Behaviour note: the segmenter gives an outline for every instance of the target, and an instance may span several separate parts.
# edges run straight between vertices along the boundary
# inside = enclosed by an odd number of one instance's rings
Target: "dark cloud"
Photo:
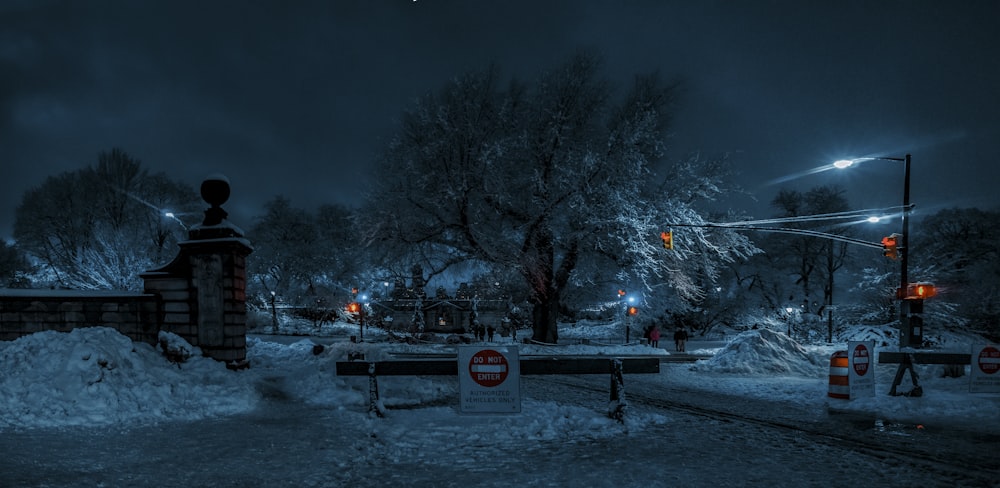
[[[494,63],[511,76],[531,78],[583,48],[603,53],[610,78],[624,86],[635,73],[654,71],[685,81],[669,151],[674,159],[698,151],[707,156],[727,154],[742,173],[741,183],[766,203],[779,188],[767,182],[847,155],[914,155],[914,200],[924,208],[955,205],[997,208],[992,159],[1000,132],[996,114],[1000,108],[1000,33],[993,27],[1000,10],[997,2],[849,2],[479,1],[210,1],[132,2],[123,0],[83,2],[9,1],[0,5],[0,161],[0,235],[10,234],[14,210],[24,191],[52,175],[93,164],[98,153],[119,146],[151,168],[196,186],[205,174],[222,171],[234,182],[233,205],[245,219],[259,212],[261,202],[281,193],[298,205],[358,201],[373,159],[391,135],[400,114],[420,95],[437,89],[458,74]],[[899,176],[889,168],[865,170],[865,175],[810,176],[784,185],[843,184],[858,206],[881,206],[898,201]],[[749,199],[735,199],[727,204],[761,214],[769,210]]]

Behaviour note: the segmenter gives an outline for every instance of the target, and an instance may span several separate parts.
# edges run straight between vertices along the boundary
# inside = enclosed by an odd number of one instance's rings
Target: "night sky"
[[[198,187],[204,176],[221,171],[232,181],[231,220],[247,229],[264,202],[281,193],[299,207],[360,201],[366,182],[372,181],[371,162],[393,134],[401,114],[419,95],[438,90],[459,74],[494,63],[507,75],[529,80],[583,49],[602,54],[608,77],[624,90],[634,74],[655,71],[684,85],[669,143],[669,158],[729,156],[748,195],[719,203],[763,217],[773,214],[767,205],[779,188],[807,189],[824,184],[841,184],[854,209],[898,205],[902,197],[902,164],[882,161],[847,170],[778,180],[847,157],[913,155],[912,197],[919,215],[950,207],[1000,208],[997,152],[1000,129],[1000,1],[587,1],[432,0],[298,1],[90,1],[0,0],[0,237],[11,236],[15,210],[24,192],[49,176],[95,164],[98,153],[118,147],[142,161],[144,167]]]

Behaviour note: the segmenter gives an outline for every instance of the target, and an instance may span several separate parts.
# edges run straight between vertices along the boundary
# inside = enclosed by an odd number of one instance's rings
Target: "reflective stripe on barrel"
[[[847,351],[837,351],[830,357],[829,386],[828,396],[832,398],[850,399],[849,380],[849,375],[848,368],[849,364]]]

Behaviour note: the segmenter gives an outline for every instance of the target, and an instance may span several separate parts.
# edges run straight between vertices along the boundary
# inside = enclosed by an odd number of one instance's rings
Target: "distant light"
[[[175,214],[171,212],[167,212],[163,215],[166,217],[171,218],[175,218]]]
[[[854,164],[855,160],[838,160],[833,163],[834,168],[842,169],[846,168]]]
[[[628,303],[634,303],[635,301],[635,297],[633,296],[628,297]]]
[[[788,307],[785,309],[787,313],[791,314],[794,310],[794,308],[792,307]]]
[[[870,223],[876,223],[880,222],[881,218],[876,216],[871,216],[873,217],[869,217],[865,220]]]

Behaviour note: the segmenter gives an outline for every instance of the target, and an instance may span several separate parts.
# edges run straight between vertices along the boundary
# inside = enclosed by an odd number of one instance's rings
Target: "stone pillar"
[[[227,214],[220,206],[228,200],[230,192],[228,179],[221,175],[212,175],[201,184],[201,197],[212,206],[205,211],[205,221],[189,230],[189,240],[179,243],[180,250],[176,258],[166,266],[143,273],[145,293],[160,295],[162,305],[160,329],[178,334],[193,345],[201,348],[204,354],[217,360],[224,361],[231,367],[246,367],[246,257],[253,251],[242,231],[226,219]]]

